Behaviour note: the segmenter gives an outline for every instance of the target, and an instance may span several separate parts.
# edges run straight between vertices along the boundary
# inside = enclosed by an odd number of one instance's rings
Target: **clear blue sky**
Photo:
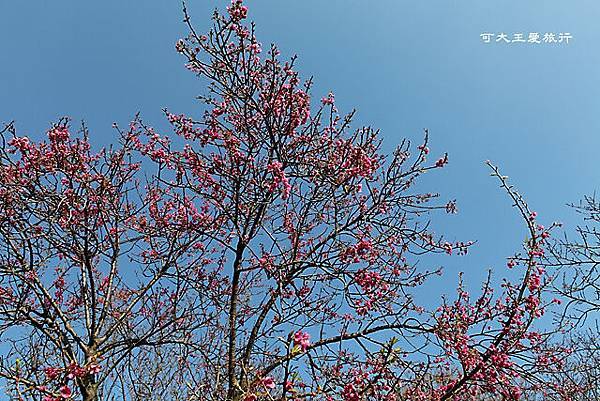
[[[428,176],[423,184],[458,202],[459,215],[434,219],[439,231],[449,232],[451,239],[478,240],[469,257],[444,259],[452,287],[456,271],[465,270],[468,277],[493,266],[500,268],[525,235],[514,210],[482,162],[493,160],[524,194],[545,224],[558,219],[571,227],[580,220],[564,205],[600,188],[597,163],[600,144],[600,3],[596,0],[559,1],[555,0],[431,0],[323,1],[259,0],[250,2],[250,17],[257,22],[259,39],[265,44],[278,42],[284,54],[298,53],[301,73],[315,76],[315,99],[333,89],[341,111],[358,108],[357,124],[371,124],[381,129],[389,151],[404,137],[420,140],[423,128],[430,128],[433,154],[450,153],[450,163],[444,171]],[[127,123],[138,110],[148,123],[162,125],[162,108],[191,113],[198,109],[193,97],[204,90],[200,81],[183,68],[183,60],[174,51],[174,42],[185,33],[179,1],[149,0],[142,1],[106,0],[99,2],[64,0],[56,1],[4,1],[0,3],[0,39],[1,59],[0,121],[16,120],[20,133],[39,138],[51,122],[64,115],[89,123],[95,144],[107,144],[115,138],[111,122]],[[483,44],[481,32],[570,32],[574,39],[567,45]],[[226,2],[189,0],[189,7],[199,29],[206,28],[211,9]]]

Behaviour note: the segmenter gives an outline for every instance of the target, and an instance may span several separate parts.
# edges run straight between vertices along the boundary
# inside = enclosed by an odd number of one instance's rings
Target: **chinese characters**
[[[531,45],[544,44],[569,44],[573,37],[570,32],[559,32],[561,33],[547,32],[543,33],[535,32],[522,33],[524,32],[510,33],[503,32],[497,33],[485,32],[480,34],[480,37],[483,43],[490,44],[494,43],[505,44],[527,44]]]

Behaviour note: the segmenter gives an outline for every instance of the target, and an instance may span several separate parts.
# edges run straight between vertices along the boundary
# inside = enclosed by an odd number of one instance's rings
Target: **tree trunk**
[[[99,401],[98,396],[98,384],[93,381],[88,379],[86,384],[84,381],[80,387],[80,388],[82,395],[82,401]]]

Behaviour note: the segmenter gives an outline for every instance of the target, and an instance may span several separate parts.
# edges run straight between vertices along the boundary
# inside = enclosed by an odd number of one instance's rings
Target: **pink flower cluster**
[[[329,167],[335,170],[339,170],[337,180],[338,183],[344,183],[354,178],[366,178],[371,177],[380,166],[379,157],[375,154],[371,154],[363,147],[357,146],[350,141],[339,139],[334,144],[335,149],[329,161]]]
[[[310,335],[307,333],[302,331],[298,331],[294,333],[293,341],[294,345],[294,346],[298,346],[302,352],[306,352],[310,345]]]
[[[243,0],[232,0],[231,5],[226,8],[233,21],[237,22],[246,18],[247,16],[248,10],[247,6],[243,5]]]
[[[168,121],[175,127],[175,133],[183,138],[188,140],[195,139],[201,136],[203,132],[195,127],[192,119],[187,117],[183,114],[177,115],[171,113],[167,111],[166,113]]]
[[[59,395],[57,396],[47,395],[42,398],[43,401],[62,401],[66,400],[71,399],[71,398],[73,394],[71,389],[68,385],[64,385],[59,388]]]
[[[371,241],[363,238],[357,244],[349,246],[342,252],[341,257],[343,261],[358,263],[362,260],[370,260],[376,256],[376,252]]]
[[[180,230],[180,232],[186,232],[208,227],[213,222],[213,218],[209,213],[209,206],[205,203],[201,209],[197,209],[195,198],[184,196],[167,191],[153,189],[148,192],[149,214],[150,218],[154,220],[156,227],[161,228],[171,228]]]
[[[50,382],[54,381],[65,382],[62,380],[71,381],[88,376],[97,374],[101,371],[101,367],[97,363],[91,362],[85,366],[81,366],[74,362],[63,368],[49,366],[43,369],[46,377]],[[71,388],[68,384],[63,384],[54,395],[46,395],[43,397],[43,401],[63,401],[69,399],[73,396],[73,392]],[[37,389],[45,392],[49,392],[47,386],[43,386]]]
[[[269,187],[269,191],[272,192],[281,185],[283,187],[282,192],[282,199],[287,199],[291,192],[291,185],[283,170],[283,164],[278,161],[274,161],[268,164],[267,169],[273,176],[273,180]]]
[[[324,105],[333,105],[335,101],[334,93],[330,92],[327,97],[323,97],[320,102]]]

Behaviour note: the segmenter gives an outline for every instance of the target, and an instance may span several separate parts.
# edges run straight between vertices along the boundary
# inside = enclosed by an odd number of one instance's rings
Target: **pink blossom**
[[[440,168],[447,164],[448,162],[448,157],[446,154],[445,156],[437,160],[436,164],[434,165],[439,168]]]
[[[278,161],[273,161],[267,165],[267,170],[272,173],[273,177],[274,177],[273,181],[269,187],[269,191],[272,192],[281,184],[283,186],[282,197],[284,200],[288,198],[291,192],[291,185],[283,170],[283,164]]]
[[[307,352],[306,351],[310,345],[310,336],[308,333],[301,331],[297,331],[294,335],[294,346],[299,346],[302,351],[303,352]]]
[[[46,367],[48,368],[44,368],[44,372],[46,376],[49,380],[53,380],[60,374],[61,370],[60,368],[50,367]]]
[[[65,385],[59,389],[61,397],[65,399],[67,399],[71,397],[72,395],[72,391],[69,386]]]
[[[246,5],[245,7],[242,0],[232,0],[231,4],[227,9],[227,10],[233,21],[239,21],[245,19],[247,16],[248,9]]]
[[[97,364],[95,363],[90,363],[87,368],[89,373],[92,374],[97,374],[101,371],[101,367]]]
[[[333,105],[335,101],[334,94],[331,92],[330,92],[327,97],[323,97],[320,102],[324,105]]]
[[[68,141],[70,135],[68,130],[67,127],[63,126],[57,126],[48,131],[48,136],[51,142],[54,143],[63,143],[67,141]]]
[[[269,376],[267,377],[266,377],[261,380],[261,384],[266,388],[268,389],[272,389],[275,388],[275,383],[273,378]]]

